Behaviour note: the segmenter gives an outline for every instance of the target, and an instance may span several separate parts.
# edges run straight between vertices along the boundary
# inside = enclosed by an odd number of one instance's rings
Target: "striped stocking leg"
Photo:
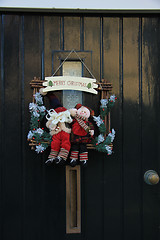
[[[50,165],[54,162],[56,157],[57,157],[58,153],[57,151],[51,149],[51,151],[48,157],[48,160],[44,163],[49,166]]]
[[[87,161],[88,159],[88,152],[84,152],[79,155],[80,157],[80,161]]]
[[[71,154],[70,159],[78,160],[78,155],[79,151],[73,151],[75,150],[71,151]]]
[[[68,158],[69,151],[63,148],[61,148],[59,153],[58,157],[60,157],[64,159],[66,162],[67,156]]]
[[[51,149],[51,151],[48,157],[48,159],[52,159],[50,158],[54,159],[53,158],[55,159],[57,157],[58,153],[57,151]]]

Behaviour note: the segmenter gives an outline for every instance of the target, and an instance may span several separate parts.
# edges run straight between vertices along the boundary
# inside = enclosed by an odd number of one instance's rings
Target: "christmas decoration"
[[[109,100],[107,99],[102,99],[100,100],[101,104],[100,109],[100,114],[103,120],[107,114],[111,111],[111,109],[114,105],[116,99],[115,95],[111,95],[113,96],[110,96]]]
[[[88,119],[94,112],[90,109],[87,107],[80,105],[82,104],[77,104],[75,108],[70,110],[72,118],[73,117],[74,117],[73,124],[72,124],[71,143],[71,147],[70,164],[73,168],[77,163],[78,162],[78,158],[79,156],[80,163],[82,166],[86,166],[87,165],[88,157],[88,153],[86,143],[91,142],[91,140],[94,134],[94,130],[93,126],[88,120]]]
[[[50,165],[53,163],[64,165],[68,156],[71,147],[70,140],[70,136],[71,130],[69,126],[66,124],[70,124],[72,121],[72,119],[68,110],[61,105],[58,99],[54,94],[49,94],[50,103],[54,109],[49,110],[47,115],[46,116],[47,121],[46,125],[49,130],[52,137],[51,147],[51,151],[49,155],[48,159],[45,163],[48,165]]]
[[[42,128],[40,127],[40,123],[43,119],[46,114],[46,109],[44,105],[43,107],[43,100],[41,94],[38,92],[33,95],[35,100],[35,103],[33,103],[33,102],[29,104],[29,110],[31,114],[30,127],[30,131],[28,132],[27,139],[30,141],[35,142],[36,146],[35,152],[36,151],[37,153],[41,153],[50,145],[51,141],[51,135]]]
[[[33,102],[29,104],[29,110],[31,114],[30,129],[27,137],[30,143],[31,149],[34,149],[37,153],[41,153],[49,146],[51,146],[51,151],[46,164],[50,164],[53,162],[57,163],[61,163],[66,162],[67,157],[71,147],[70,142],[68,135],[70,136],[71,130],[67,125],[67,124],[72,122],[71,115],[74,117],[72,129],[73,132],[71,140],[72,140],[72,146],[75,143],[81,142],[82,144],[87,145],[87,149],[95,149],[99,151],[104,152],[111,156],[112,152],[112,147],[115,136],[115,132],[113,128],[110,132],[110,111],[114,105],[116,98],[114,94],[110,96],[110,92],[112,89],[112,84],[108,83],[104,80],[98,84],[98,90],[101,91],[100,110],[100,116],[93,116],[93,120],[94,120],[99,130],[99,134],[93,141],[93,131],[90,130],[93,129],[88,121],[88,117],[86,118],[76,114],[83,105],[77,104],[75,113],[73,115],[73,109],[68,111],[68,110],[63,108],[59,103],[59,102],[52,92],[44,93],[43,90],[42,85],[44,81],[34,78],[30,84],[33,89],[34,94],[33,95]],[[78,155],[82,154],[79,159],[82,165],[86,163],[88,159],[87,150],[86,152],[86,147],[78,150]],[[46,95],[50,97],[50,102],[54,103],[54,107],[48,111],[46,109],[43,105],[43,100],[42,95]],[[77,163],[77,147],[75,151],[73,146],[71,154],[70,165],[75,166]],[[46,132],[45,129],[40,127],[41,123],[45,116],[46,116],[47,121],[46,125],[49,129],[50,133]],[[78,129],[78,124],[84,131],[88,132],[86,136],[79,136],[79,133],[76,134],[76,129]],[[62,147],[61,143],[66,141],[69,147]],[[49,82],[49,86],[53,85],[53,81]],[[90,89],[90,85],[88,83],[87,88]],[[66,133],[67,137],[61,136]],[[57,145],[57,150],[53,148]],[[57,140],[61,139],[59,144]],[[58,139],[55,139],[58,135],[59,134]]]
[[[106,136],[107,131],[106,128],[104,121],[105,117],[111,110],[111,109],[114,105],[116,99],[115,95],[111,95],[108,101],[108,99],[102,99],[100,100],[101,104],[100,109],[100,116],[96,117],[97,116],[93,116],[93,120],[95,121],[97,126],[98,126],[99,130],[100,133],[98,137],[97,137],[93,140],[93,144],[96,150],[98,151],[108,153],[106,154],[111,155],[112,153],[112,147],[110,146],[114,140],[115,136],[115,131],[113,128],[112,131],[107,135]],[[101,118],[102,116],[102,120]]]

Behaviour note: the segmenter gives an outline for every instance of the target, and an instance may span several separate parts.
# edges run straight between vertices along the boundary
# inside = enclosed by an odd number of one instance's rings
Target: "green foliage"
[[[45,148],[44,149],[44,150],[50,145],[52,140],[52,136],[42,128],[41,129],[40,124],[46,114],[45,107],[43,105],[43,101],[41,97],[37,97],[36,100],[36,104],[34,104],[34,107],[36,107],[29,112],[31,112],[30,127],[30,132],[29,132],[31,137],[28,139],[32,140],[31,139],[35,141],[38,144],[36,145],[40,145]]]
[[[100,114],[103,120],[105,119],[105,117],[108,113],[108,111],[107,106],[104,107],[100,106]]]
[[[111,144],[113,140],[115,135],[115,130],[113,134],[113,131],[112,134],[108,134],[108,136],[107,133],[106,127],[104,123],[103,123],[99,125],[98,126],[100,135],[99,135],[101,138],[103,140],[99,140],[99,137],[96,137],[92,142],[95,147],[95,148],[97,151],[107,153],[109,156],[112,152],[112,148],[109,145]],[[103,121],[104,121],[105,118],[111,110],[114,105],[114,102],[116,102],[109,99],[106,105],[103,104],[103,107],[101,104],[100,109],[100,115]],[[104,136],[107,135],[105,138],[102,138],[103,135]],[[102,136],[100,136],[101,134]],[[113,136],[113,139],[112,138]]]
[[[106,127],[104,123],[103,123],[99,126],[99,130],[100,134],[101,134],[105,135],[106,133]]]

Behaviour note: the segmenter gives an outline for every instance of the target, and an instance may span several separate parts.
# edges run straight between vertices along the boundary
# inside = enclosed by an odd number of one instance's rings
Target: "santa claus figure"
[[[93,137],[94,133],[94,128],[91,122],[88,121],[89,117],[94,115],[94,111],[85,106],[80,105],[82,104],[77,104],[75,108],[70,110],[72,118],[73,116],[74,118],[72,125],[71,142],[71,150],[70,161],[70,165],[74,167],[77,163],[79,158],[80,163],[82,166],[86,166],[87,164],[88,157],[88,153],[86,144],[90,142]]]
[[[49,129],[52,136],[51,149],[48,159],[45,163],[48,165],[50,165],[53,163],[64,165],[68,156],[71,147],[70,138],[71,129],[69,125],[72,121],[72,119],[69,111],[64,107],[59,104],[59,102],[54,95],[50,95],[50,101],[52,106],[54,105],[57,107],[49,110],[47,116],[46,114],[47,121],[46,125]]]

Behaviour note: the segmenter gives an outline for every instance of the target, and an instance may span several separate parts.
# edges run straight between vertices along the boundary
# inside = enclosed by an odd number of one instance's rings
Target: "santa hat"
[[[51,92],[50,91],[47,95],[48,99],[49,99],[50,105],[52,109],[56,109],[60,107],[62,107],[62,106],[59,100],[55,94]]]
[[[90,112],[90,116],[94,116],[94,111],[90,108],[86,106],[81,105],[83,104],[78,103],[75,107],[77,110],[83,106],[83,107],[87,108]]]
[[[57,113],[66,111],[68,110],[64,107],[59,107],[55,109],[54,109]]]
[[[55,94],[51,92],[49,93],[47,94],[49,95],[47,95],[50,102],[50,104],[51,108],[55,110],[56,113],[64,112],[68,110],[67,109],[61,105],[60,101],[59,100]]]

